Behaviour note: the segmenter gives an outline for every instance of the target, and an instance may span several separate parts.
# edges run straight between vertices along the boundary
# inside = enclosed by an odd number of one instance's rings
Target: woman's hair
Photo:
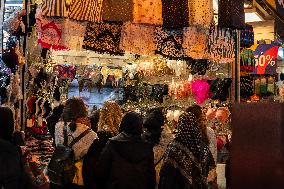
[[[142,118],[138,113],[134,112],[129,112],[124,115],[120,125],[119,132],[124,132],[128,134],[137,135],[141,135],[143,131],[143,122]]]
[[[117,135],[119,132],[119,126],[121,122],[122,118],[123,115],[122,110],[119,105],[115,102],[111,101],[106,101],[108,102],[105,102],[103,107],[100,110],[100,117],[98,125],[98,131],[105,130],[109,131],[113,133],[113,135]]]
[[[64,122],[71,122],[69,125],[71,131],[75,131],[76,129],[76,120],[79,118],[87,117],[88,115],[88,110],[84,102],[81,98],[75,97],[68,99],[66,102],[65,108],[64,108],[62,116]]]
[[[207,127],[205,121],[205,117],[204,115],[201,107],[197,105],[195,105],[188,107],[186,110],[186,112],[191,113],[196,117],[197,123],[200,130],[202,134],[202,139],[204,143],[205,141],[205,144],[209,145],[209,141],[207,133]]]
[[[12,141],[13,134],[14,130],[14,118],[13,113],[11,109],[7,107],[0,107],[0,138],[8,141]]]

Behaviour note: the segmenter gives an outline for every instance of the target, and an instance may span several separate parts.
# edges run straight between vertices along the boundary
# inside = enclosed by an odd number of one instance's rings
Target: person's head
[[[92,109],[92,112],[96,112],[98,109],[98,108],[95,104]]]
[[[201,107],[197,105],[195,105],[188,107],[186,110],[186,112],[191,113],[195,116],[197,123],[198,126],[201,131],[202,135],[202,138],[204,142],[208,145],[209,144],[209,140],[207,134],[207,130],[205,122],[205,114],[203,112]]]
[[[71,130],[74,131],[76,130],[76,120],[79,118],[83,118],[88,116],[88,110],[84,102],[81,98],[75,97],[68,99],[66,102],[62,117],[64,122],[71,122],[69,125]]]
[[[143,122],[142,118],[138,113],[134,112],[129,112],[125,114],[122,119],[119,130],[121,132],[123,132],[127,134],[136,135],[141,135],[143,131]]]
[[[100,117],[98,125],[98,131],[105,130],[109,131],[113,133],[113,135],[117,135],[119,132],[119,126],[121,122],[122,118],[123,115],[122,110],[119,105],[115,102],[111,101],[106,101],[108,102],[105,102],[103,107],[100,110]]]
[[[14,130],[14,120],[13,113],[11,109],[7,107],[0,107],[0,138],[8,141],[12,141],[13,134]]]
[[[155,143],[159,143],[160,137],[161,137],[161,133],[163,129],[162,127],[163,127],[165,120],[165,118],[163,112],[161,108],[157,108],[150,110],[146,115],[143,121],[143,126],[147,131],[150,135],[151,140]]]

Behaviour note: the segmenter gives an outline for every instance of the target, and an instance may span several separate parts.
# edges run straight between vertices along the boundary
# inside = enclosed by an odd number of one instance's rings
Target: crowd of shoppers
[[[101,109],[93,108],[90,114],[83,100],[79,98],[72,98],[67,100],[65,104],[58,104],[49,118],[48,128],[54,140],[55,151],[51,159],[50,164],[57,163],[57,167],[49,165],[46,174],[50,176],[48,185],[35,185],[27,175],[25,158],[23,150],[24,142],[20,144],[14,139],[20,135],[14,132],[13,112],[8,108],[0,106],[0,189],[16,189],[21,188],[34,189],[42,187],[53,189],[151,189],[206,189],[212,187],[212,183],[216,182],[216,142],[214,142],[214,132],[207,128],[202,110],[199,106],[191,106],[180,116],[177,126],[177,132],[174,136],[165,125],[164,113],[162,108],[151,109],[144,117],[135,112],[124,112],[116,102],[106,102]]]

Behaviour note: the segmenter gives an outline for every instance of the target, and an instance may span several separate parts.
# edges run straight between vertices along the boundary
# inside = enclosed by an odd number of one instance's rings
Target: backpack
[[[66,122],[64,125],[63,131],[64,137],[64,141],[63,145],[60,145],[56,146],[55,150],[48,165],[47,172],[47,174],[51,183],[58,185],[64,185],[72,183],[75,175],[76,175],[77,170],[76,165],[75,167],[76,162],[73,149],[72,148],[74,144],[75,144],[85,136],[92,130],[88,129],[82,133],[76,138],[68,145],[67,124]]]

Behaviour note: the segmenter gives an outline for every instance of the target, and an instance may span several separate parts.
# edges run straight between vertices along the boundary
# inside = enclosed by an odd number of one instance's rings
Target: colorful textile
[[[68,19],[64,19],[62,27],[62,45],[71,50],[82,50],[83,43],[85,32],[86,34],[86,29],[87,23],[85,22],[81,22],[74,20]]]
[[[121,22],[133,21],[133,12],[134,4],[132,0],[104,0],[103,3],[102,13],[102,17],[104,21],[123,21]]]
[[[241,42],[240,43],[241,47],[245,47],[248,48],[252,46],[253,44],[254,46],[254,31],[252,26],[250,25],[246,25],[244,30],[241,31],[241,37],[240,35],[241,40],[240,38]]]
[[[208,33],[206,30],[197,28],[195,27],[188,27],[184,29],[183,43],[182,45],[186,56],[193,57],[191,58],[198,59],[203,59],[208,57],[207,49]]]
[[[160,0],[134,0],[133,20],[134,23],[150,24],[157,25],[162,25],[163,20],[162,17],[162,1]]]
[[[70,11],[69,18],[76,20],[83,21],[100,22],[102,19],[102,12],[103,0],[75,0],[70,6]]]
[[[190,0],[188,1],[189,7],[189,22],[191,26],[195,26],[198,25],[204,27],[209,28],[213,20],[213,1],[211,0]]]
[[[243,29],[245,25],[244,3],[244,0],[237,0],[239,1],[233,0],[219,0],[219,6],[218,19],[218,23],[219,27],[224,28],[239,29]]]
[[[105,22],[103,23],[88,23],[87,28],[86,35],[85,35],[83,48],[95,51],[99,53],[109,53],[115,55],[123,55],[123,51],[119,49],[120,40],[122,28],[122,23],[120,22]]]
[[[183,42],[183,30],[174,30],[166,29],[159,27],[157,27],[155,31],[155,39],[156,49],[156,54],[160,54],[166,57],[179,59],[184,57],[184,54],[182,46]]]
[[[177,28],[188,27],[189,25],[189,11],[188,0],[162,0],[162,10],[163,22],[163,26],[167,28]]]
[[[42,5],[42,13],[44,16],[53,17],[68,17],[69,10],[69,6],[67,0],[43,0]]]
[[[208,48],[209,54],[209,58],[210,60],[215,62],[224,63],[233,62],[235,57],[235,45],[232,30],[228,29],[222,29],[214,26],[210,29],[209,33]]]
[[[47,49],[62,50],[67,50],[67,48],[62,45],[62,20],[58,19],[54,19],[48,18],[43,17],[42,13],[40,9],[38,9],[37,12],[36,16],[36,20],[38,36],[38,42],[42,47]]]
[[[135,54],[144,55],[154,55],[154,54],[156,47],[154,42],[155,34],[155,27],[151,26],[138,24],[127,23],[123,25],[122,34],[120,44],[120,48],[125,51]]]

